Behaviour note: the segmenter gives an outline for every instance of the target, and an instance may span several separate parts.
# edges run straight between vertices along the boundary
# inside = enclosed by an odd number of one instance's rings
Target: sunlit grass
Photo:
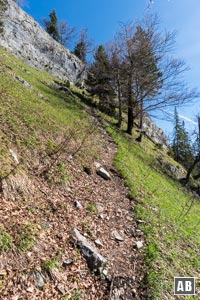
[[[107,129],[114,139],[118,146],[118,152],[115,161],[117,168],[122,175],[131,190],[132,197],[136,199],[138,202],[134,209],[138,218],[145,222],[140,225],[145,234],[146,246],[147,281],[151,289],[151,294],[148,299],[174,299],[173,292],[173,279],[175,276],[184,277],[189,277],[198,276],[200,264],[199,250],[200,244],[200,206],[199,199],[195,198],[193,194],[184,189],[177,181],[167,176],[158,163],[157,158],[158,151],[155,151],[155,146],[148,140],[144,138],[143,143],[139,144],[135,140],[124,133],[118,130],[108,122]],[[166,153],[159,150],[159,155],[161,155],[166,162],[175,163]],[[190,299],[199,299],[196,295]]]

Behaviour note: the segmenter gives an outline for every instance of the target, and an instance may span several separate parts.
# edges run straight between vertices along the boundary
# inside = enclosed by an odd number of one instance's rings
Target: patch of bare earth
[[[137,221],[134,214],[134,201],[129,200],[127,188],[113,166],[113,160],[117,150],[115,145],[109,136],[102,129],[102,138],[105,142],[102,147],[102,157],[98,162],[111,174],[111,180],[105,180],[96,174],[96,170],[94,166],[89,176],[74,159],[68,159],[68,170],[71,175],[72,179],[67,187],[49,186],[46,181],[41,178],[35,177],[30,178],[31,184],[28,192],[16,194],[16,190],[6,193],[6,181],[4,185],[5,192],[1,194],[0,203],[0,224],[12,235],[15,246],[11,250],[0,253],[0,299],[4,300],[49,299],[81,299],[90,300],[145,299],[142,286],[145,273],[145,268],[143,260],[143,247],[138,249],[136,241],[143,241],[143,235],[137,226]],[[72,237],[73,228],[78,229],[98,250],[108,261],[104,276],[98,276],[92,273]],[[34,237],[34,245],[24,251],[19,249],[19,233],[22,225],[27,226],[27,224],[34,224],[34,229],[37,233]],[[77,200],[83,208],[77,208],[75,204]]]

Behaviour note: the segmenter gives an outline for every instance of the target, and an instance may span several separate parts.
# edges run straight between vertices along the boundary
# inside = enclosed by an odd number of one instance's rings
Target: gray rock
[[[94,162],[94,165],[96,169],[97,169],[101,167],[101,164],[97,162]]]
[[[74,262],[74,260],[72,259],[68,259],[63,262],[63,266],[68,266],[73,264]]]
[[[19,161],[16,153],[11,149],[9,149],[9,151],[16,164],[19,164]]]
[[[138,241],[134,244],[136,244],[137,249],[141,249],[144,245],[143,241]]]
[[[83,209],[83,207],[79,201],[75,201],[74,203],[75,207],[77,207],[79,209]]]
[[[6,10],[2,13],[0,17],[3,24],[3,32],[0,37],[0,45],[11,51],[16,56],[23,60],[30,65],[40,70],[44,70],[48,71],[58,78],[76,83],[85,79],[85,65],[74,55],[70,51],[50,37],[48,33],[30,16],[24,11],[12,0],[2,0],[3,4],[5,4]]]
[[[62,285],[58,284],[56,287],[57,291],[62,295],[65,295],[66,293]]]
[[[96,246],[98,246],[103,247],[103,245],[99,239],[96,239],[95,242]]]
[[[152,120],[148,114],[146,114],[145,113],[144,118],[143,130],[145,133],[154,143],[162,145],[162,146],[164,150],[168,150],[170,145],[169,140],[163,130],[157,126],[156,125]]]
[[[146,222],[143,220],[138,219],[137,222],[137,223],[141,224]]]
[[[37,270],[33,273],[35,274],[36,286],[38,289],[42,290],[44,286],[45,282],[44,283],[44,278],[43,274],[39,271]]]
[[[31,85],[25,80],[21,77],[17,75],[18,76],[15,76],[16,79],[23,84],[23,86],[27,87],[31,87]]]
[[[102,273],[106,278],[108,275],[108,270],[106,269],[104,269]]]
[[[117,230],[113,230],[111,234],[112,238],[116,239],[118,241],[124,241],[124,238],[119,234]]]
[[[110,174],[102,167],[99,169],[97,169],[96,173],[104,179],[106,180],[110,180],[111,178]]]
[[[73,236],[74,234],[74,238],[80,248],[82,253],[86,260],[89,267],[92,271],[99,272],[106,265],[107,261],[101,254],[99,254],[97,249],[91,245],[83,235],[76,229],[74,229]]]

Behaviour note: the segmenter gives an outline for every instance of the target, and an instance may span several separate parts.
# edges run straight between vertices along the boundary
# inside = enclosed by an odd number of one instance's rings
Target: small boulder
[[[9,149],[9,151],[16,164],[19,164],[19,161],[16,153],[11,149]]]
[[[94,162],[94,165],[96,169],[97,169],[101,167],[101,164],[97,162]]]
[[[74,204],[76,208],[80,209],[84,208],[83,207],[79,201],[75,201]]]
[[[64,267],[72,265],[74,262],[74,260],[72,259],[68,259],[64,261],[63,260],[63,265]]]
[[[113,238],[118,241],[124,241],[124,238],[119,234],[117,230],[113,230],[111,234],[112,238]]]
[[[25,80],[21,77],[17,75],[18,76],[15,76],[16,79],[23,84],[24,87],[31,87],[31,85]]]
[[[80,248],[82,253],[86,260],[89,267],[92,271],[100,273],[100,270],[106,265],[107,261],[102,255],[98,253],[97,249],[91,245],[83,235],[76,229],[74,229],[73,235],[74,233],[74,238],[77,244]]]
[[[96,173],[101,177],[106,180],[110,180],[111,178],[110,174],[102,167],[98,169],[97,169]]]
[[[99,239],[96,239],[95,242],[96,246],[101,247],[103,247],[103,245]]]
[[[143,241],[137,241],[136,244],[137,249],[141,249],[143,246]]]
[[[61,295],[65,295],[66,293],[62,285],[60,284],[59,283],[56,287],[56,289]]]
[[[34,272],[35,276],[36,287],[41,290],[43,289],[45,283],[44,280],[45,279],[44,276],[40,271],[37,270]]]

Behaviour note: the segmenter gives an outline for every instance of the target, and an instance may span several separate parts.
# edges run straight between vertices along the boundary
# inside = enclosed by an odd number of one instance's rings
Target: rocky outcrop
[[[170,144],[168,139],[166,135],[162,129],[157,126],[156,125],[147,114],[146,114],[144,118],[143,131],[144,131],[146,136],[150,138],[153,142],[159,145],[159,144],[164,148],[162,149],[168,150]]]
[[[52,39],[46,31],[31,17],[24,11],[12,0],[0,0],[0,13],[1,17],[0,28],[1,26],[0,35],[0,45],[4,47],[21,59],[30,65],[40,70],[45,70],[52,73],[55,76],[61,79],[68,80],[73,83],[84,80],[85,66],[80,60],[67,49]]]

